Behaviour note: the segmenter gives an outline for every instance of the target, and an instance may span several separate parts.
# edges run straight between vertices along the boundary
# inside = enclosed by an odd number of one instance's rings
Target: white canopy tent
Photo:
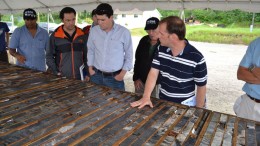
[[[21,12],[27,8],[32,8],[39,12],[45,12],[50,14],[51,11],[60,11],[64,7],[69,6],[74,8],[78,11],[84,11],[82,10],[92,11],[98,4],[103,3],[108,3],[112,5],[113,9],[118,9],[124,11],[135,9],[144,10],[153,10],[157,8],[168,10],[180,10],[183,14],[184,10],[191,9],[200,9],[209,8],[215,10],[228,10],[239,9],[244,11],[256,13],[260,13],[260,0],[0,0],[0,14],[13,14]],[[48,23],[49,21],[49,15],[48,17]]]
[[[98,4],[103,2],[108,3],[112,5],[114,9],[125,10],[131,10],[135,8],[142,10],[152,10],[158,8],[168,10],[176,10],[195,9],[199,9],[208,8],[216,10],[226,10],[239,9],[245,11],[252,12],[256,12],[254,13],[260,12],[260,0],[0,0],[0,13],[3,14],[9,13],[13,14],[18,12],[22,12],[25,8],[32,8],[39,12],[59,11],[66,6],[70,6],[74,8],[78,11],[88,10],[90,11],[95,8]]]

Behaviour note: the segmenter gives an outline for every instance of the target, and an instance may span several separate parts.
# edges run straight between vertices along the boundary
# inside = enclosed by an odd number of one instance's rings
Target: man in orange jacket
[[[87,37],[80,28],[78,28],[75,24],[76,16],[76,12],[73,8],[69,7],[66,7],[61,10],[60,14],[60,18],[64,24],[58,27],[52,35],[51,34],[49,47],[47,49],[46,54],[46,58],[47,64],[50,69],[54,74],[64,76],[70,78],[79,79],[81,78],[80,69],[80,68],[84,63],[85,67],[85,72],[87,72],[87,46],[86,48]],[[89,79],[88,74],[84,79],[88,81]]]

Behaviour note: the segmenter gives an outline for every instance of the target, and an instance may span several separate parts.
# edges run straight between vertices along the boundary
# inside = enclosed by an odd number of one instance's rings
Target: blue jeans
[[[117,89],[125,91],[125,86],[124,81],[119,81],[115,80],[114,76],[105,76],[95,70],[95,74],[90,77],[90,81],[97,84],[102,85],[115,89]]]

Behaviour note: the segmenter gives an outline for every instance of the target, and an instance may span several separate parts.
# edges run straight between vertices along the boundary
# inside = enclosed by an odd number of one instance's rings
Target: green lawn
[[[254,28],[252,32],[251,33],[249,27],[247,28],[233,28],[227,27],[225,28],[213,27],[205,25],[196,25],[198,26],[192,25],[186,25],[187,30],[186,34],[186,38],[189,40],[193,41],[206,42],[215,43],[234,44],[241,44],[248,45],[251,41],[260,36],[260,28]],[[134,29],[130,30],[132,35],[135,36],[143,36],[147,34],[143,29],[144,28],[136,28],[138,29]]]

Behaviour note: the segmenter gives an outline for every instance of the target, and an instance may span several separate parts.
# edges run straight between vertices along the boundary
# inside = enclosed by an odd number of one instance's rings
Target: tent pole
[[[254,31],[253,30],[254,24],[255,13],[253,13],[252,22],[250,26],[250,32]]]
[[[185,21],[185,12],[183,8],[181,11],[180,9],[179,16],[183,21]]]
[[[13,14],[11,14],[11,18],[12,26],[12,30],[14,30],[14,18]]]
[[[76,12],[76,20],[75,23],[77,27],[78,24],[78,12]]]
[[[47,31],[49,34],[49,26],[50,16],[51,10],[49,9],[47,17]]]
[[[37,19],[39,20],[36,21],[40,22],[40,12],[38,12],[38,14],[36,15],[38,15]]]
[[[184,22],[185,20],[185,13],[184,8],[181,13],[181,18]]]
[[[182,9],[180,11],[179,16],[185,23],[185,19],[184,6],[184,1],[183,0],[181,1],[182,5]]]

